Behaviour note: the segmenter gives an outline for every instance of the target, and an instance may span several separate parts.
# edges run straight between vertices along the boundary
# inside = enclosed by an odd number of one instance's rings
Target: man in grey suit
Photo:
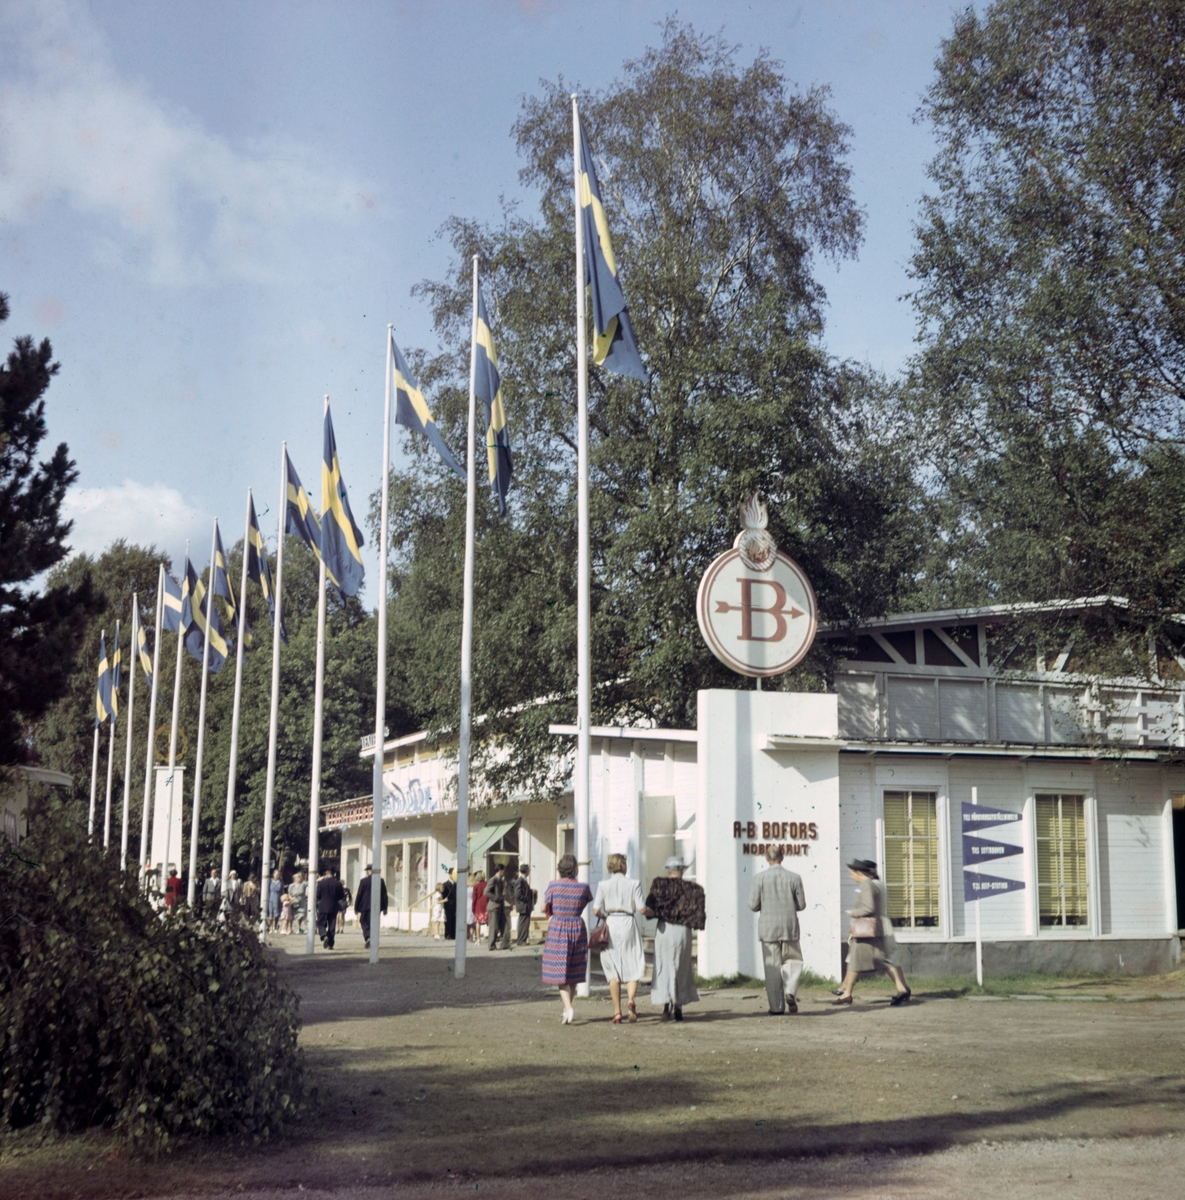
[[[803,968],[798,917],[797,913],[806,907],[802,881],[799,875],[782,867],[783,851],[777,844],[770,844],[766,852],[768,868],[757,875],[752,884],[749,900],[750,909],[759,913],[758,936],[762,944],[766,987],[770,1014],[797,1013],[796,993]]]

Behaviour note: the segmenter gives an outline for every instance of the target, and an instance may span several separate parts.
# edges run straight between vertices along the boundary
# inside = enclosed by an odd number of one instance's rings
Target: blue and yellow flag
[[[394,359],[396,404],[395,419],[397,424],[424,433],[443,462],[461,478],[466,480],[466,472],[446,445],[443,439],[416,380],[392,337],[391,341]]]
[[[501,380],[483,296],[479,289],[478,300],[475,374],[475,394],[484,403],[487,422],[487,453],[490,488],[498,503],[501,514],[505,515],[507,511],[506,499],[512,473],[512,459],[506,418],[501,391]]]
[[[184,636],[189,630],[192,620],[192,614],[190,600],[183,587],[166,572],[164,576],[165,584],[165,592],[163,600],[163,623],[166,630]]]
[[[217,609],[213,604],[204,582],[197,574],[187,557],[183,589],[191,602],[192,622],[185,639],[186,650],[198,661],[203,661],[203,642],[208,633],[209,639],[209,668],[211,673],[217,673],[230,655],[228,640],[224,635]]]
[[[586,281],[590,284],[594,324],[594,362],[615,373],[632,376],[646,382],[648,378],[631,325],[619,277],[591,152],[581,123],[579,189],[584,236]]]
[[[223,598],[227,609],[227,617],[232,631],[237,627],[238,615],[236,600],[228,570],[226,557],[221,540],[220,529],[216,531],[212,589],[214,595]],[[249,623],[244,620],[244,648],[252,647],[252,640]],[[226,638],[228,642],[233,648],[233,633]]]
[[[341,474],[330,410],[327,403],[324,418],[324,442],[322,472],[322,499],[321,532],[322,550],[328,577],[333,578],[342,595],[353,596],[357,594],[365,574],[360,552],[364,539],[352,516],[347,493]]]
[[[112,660],[112,679],[111,702],[110,708],[113,724],[117,721],[119,704],[118,695],[122,677],[122,668],[121,653],[119,641],[119,622],[117,621],[115,631],[115,637]]]
[[[285,532],[302,538],[319,558],[321,534],[320,523],[290,459],[286,456],[286,467],[287,489]]]
[[[249,502],[249,513],[246,550],[248,578],[259,586],[267,602],[273,626],[275,625],[276,612],[275,595],[264,540],[257,520],[252,497]],[[280,627],[280,637],[284,644],[289,643],[286,631],[281,620]]]
[[[111,668],[107,655],[105,643],[105,631],[101,635],[100,655],[95,698],[95,726],[97,727],[112,716],[112,683]]]
[[[147,636],[142,617],[137,603],[133,610],[133,631],[132,638],[133,654],[139,661],[150,688],[152,684],[152,660],[148,648]]]

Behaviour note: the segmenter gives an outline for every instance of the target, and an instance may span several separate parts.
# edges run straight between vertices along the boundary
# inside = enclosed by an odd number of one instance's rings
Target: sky
[[[206,565],[214,516],[228,546],[242,537],[246,489],[252,486],[264,532],[274,545],[282,438],[304,483],[319,495],[322,395],[330,394],[343,477],[360,520],[381,478],[384,332],[389,321],[402,348],[436,348],[427,306],[410,294],[417,281],[446,276],[453,260],[438,230],[450,214],[492,221],[503,197],[534,203],[518,182],[519,161],[510,131],[523,97],[560,74],[577,90],[600,90],[658,37],[658,26],[669,13],[738,44],[742,63],[767,48],[794,87],[830,86],[834,111],[850,126],[854,193],[867,218],[859,259],[817,269],[829,297],[825,342],[830,353],[894,373],[912,352],[916,320],[902,294],[933,138],[914,118],[940,46],[964,5],[909,0],[816,0],[812,3],[684,0],[415,0],[312,2],[293,0],[4,0],[0,14],[0,284],[13,310],[0,338],[49,336],[62,369],[47,394],[47,446],[66,441],[80,474],[66,501],[74,550],[98,554],[116,537],[166,550],[179,570],[189,538],[196,567]],[[367,545],[364,599],[373,604],[378,552]]]

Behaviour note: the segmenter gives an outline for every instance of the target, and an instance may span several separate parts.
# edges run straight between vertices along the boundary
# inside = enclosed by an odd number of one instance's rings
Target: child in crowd
[[[444,929],[444,916],[443,897],[444,887],[443,883],[438,883],[436,888],[432,904],[431,919],[432,935],[435,940],[442,940]]]
[[[293,907],[294,901],[292,896],[285,891],[281,898],[281,934],[286,935],[291,934],[292,930]]]

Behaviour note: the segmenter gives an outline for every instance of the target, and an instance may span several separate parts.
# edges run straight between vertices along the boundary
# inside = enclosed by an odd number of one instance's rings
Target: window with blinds
[[[1080,795],[1038,794],[1035,798],[1037,863],[1040,925],[1048,928],[1084,926],[1088,924],[1087,890],[1087,846],[1084,797]]]
[[[892,926],[904,928],[936,928],[939,924],[939,850],[936,794],[932,792],[904,791],[886,791],[883,797],[887,907]]]

